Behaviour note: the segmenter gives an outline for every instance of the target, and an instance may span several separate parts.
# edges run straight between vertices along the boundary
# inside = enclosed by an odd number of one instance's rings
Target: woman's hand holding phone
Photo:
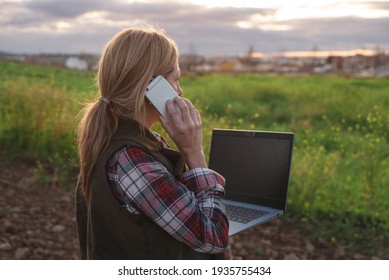
[[[165,119],[164,117],[160,116],[160,120],[162,125],[177,146],[177,147],[183,155],[190,169],[198,167],[207,167],[202,145],[202,126],[201,117],[199,112],[188,99],[177,97],[173,100],[167,101],[166,108],[170,118]],[[177,106],[181,113],[181,114],[176,110]]]

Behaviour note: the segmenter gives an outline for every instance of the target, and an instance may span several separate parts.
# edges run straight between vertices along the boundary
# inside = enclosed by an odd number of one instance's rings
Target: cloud
[[[373,9],[384,10],[388,11],[389,9],[389,2],[385,1],[384,2],[376,1],[374,2],[368,3],[368,6]]]
[[[60,18],[73,18],[78,16],[88,11],[93,10],[101,10],[106,9],[108,5],[104,3],[108,3],[111,1],[106,1],[82,0],[83,1],[75,0],[58,1],[44,0],[36,1],[30,0],[24,4],[24,7],[32,13],[40,13],[45,15],[49,17]]]
[[[274,15],[278,12],[274,9],[215,7],[211,8],[187,3],[166,1],[159,3],[134,2],[97,0],[69,0],[65,1],[53,0],[31,0],[27,2],[0,2],[0,50],[22,52],[85,52],[100,53],[104,45],[116,32],[141,20],[163,28],[177,43],[183,53],[195,50],[200,54],[208,55],[221,54],[233,55],[246,52],[252,45],[256,51],[264,52],[308,50],[315,46],[322,50],[336,50],[361,47],[365,45],[377,45],[389,49],[389,39],[386,34],[389,29],[389,18],[362,19],[357,17],[318,18],[299,19],[277,22]],[[387,8],[386,3],[374,2],[375,7]],[[243,22],[254,24],[242,28],[238,24]],[[286,26],[288,31],[281,31]]]
[[[389,45],[389,39],[384,35],[389,29],[389,20],[386,18],[364,19],[357,17],[344,17],[340,18],[330,18],[316,19],[294,20],[287,23],[293,27],[289,35],[293,34],[308,44],[315,45],[323,50],[341,50],[347,48],[360,48],[369,45],[381,45],[388,49]],[[309,45],[307,45],[305,50],[308,50]]]
[[[68,0],[64,1],[54,0],[30,0],[23,2],[0,2],[0,24],[11,26],[26,27],[34,24],[41,25],[60,20],[71,20],[76,18],[79,16],[89,12],[98,11],[103,11],[110,8],[109,1],[93,0]],[[116,1],[112,1],[113,5],[115,5]]]

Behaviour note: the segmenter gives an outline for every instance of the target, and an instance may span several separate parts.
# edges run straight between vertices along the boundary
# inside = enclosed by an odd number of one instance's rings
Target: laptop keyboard
[[[243,223],[247,223],[264,215],[268,213],[268,212],[250,208],[244,207],[227,204],[225,205],[227,218],[232,221]]]

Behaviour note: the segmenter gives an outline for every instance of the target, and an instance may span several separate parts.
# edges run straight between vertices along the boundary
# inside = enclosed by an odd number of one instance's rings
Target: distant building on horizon
[[[72,57],[67,58],[65,62],[65,66],[70,69],[84,70],[88,70],[88,64],[86,60],[80,59],[82,58],[72,56]]]
[[[291,74],[328,74],[343,75],[366,76],[389,76],[389,52],[386,54],[382,49],[359,49],[344,51],[320,51],[316,49],[309,51],[279,52],[267,54],[253,51],[251,47],[248,53],[235,56],[220,56],[207,58],[199,56],[187,55],[183,54],[180,58],[180,66],[182,71],[186,73],[212,73],[216,72],[229,73],[260,73]]]

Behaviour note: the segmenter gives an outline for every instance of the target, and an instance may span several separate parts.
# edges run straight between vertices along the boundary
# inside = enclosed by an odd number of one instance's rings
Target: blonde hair
[[[100,58],[97,75],[97,80],[100,96],[98,100],[87,105],[82,112],[83,116],[78,126],[77,139],[80,164],[79,183],[84,197],[88,199],[90,177],[93,167],[108,145],[111,138],[117,129],[120,119],[133,119],[143,124],[146,118],[145,103],[145,95],[146,89],[153,76],[162,75],[166,76],[174,71],[175,66],[178,62],[178,50],[174,41],[166,36],[164,32],[150,27],[144,28],[138,27],[123,30],[114,36],[107,44]]]

